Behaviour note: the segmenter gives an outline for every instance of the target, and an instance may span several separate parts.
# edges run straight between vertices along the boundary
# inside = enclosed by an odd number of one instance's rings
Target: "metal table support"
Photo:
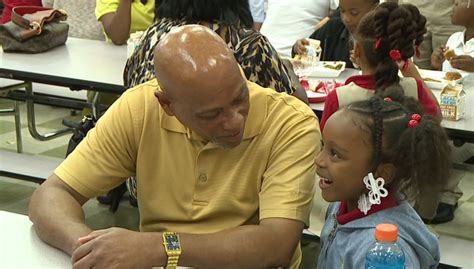
[[[36,127],[36,123],[34,107],[32,82],[28,82],[25,88],[27,97],[26,101],[27,107],[27,114],[28,128],[30,133],[32,137],[40,141],[47,141],[55,138],[72,132],[74,130],[71,128],[65,128],[44,134],[40,134]]]
[[[18,154],[23,152],[22,138],[21,133],[21,121],[20,116],[19,101],[14,100],[14,103],[13,108],[1,109],[0,110],[0,115],[10,116],[14,116],[14,120],[16,137],[16,142],[17,150]],[[21,88],[26,88],[28,84],[29,83],[24,82],[2,87],[0,87],[0,97],[6,95],[10,91]]]

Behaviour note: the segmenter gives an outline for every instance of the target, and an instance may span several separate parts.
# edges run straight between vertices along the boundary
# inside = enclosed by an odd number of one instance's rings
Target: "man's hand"
[[[444,52],[448,49],[446,46],[442,45],[440,47],[433,51],[433,52],[431,56],[431,65],[433,69],[437,70],[441,70],[442,64],[445,60]]]
[[[158,257],[162,258],[161,261],[165,260],[164,248],[159,246],[162,241],[158,233],[142,233],[119,228],[110,228],[108,229],[95,231],[86,236],[78,239],[79,245],[74,251],[71,258],[74,268],[148,268],[161,265]]]
[[[293,53],[296,54],[302,55],[306,53],[306,48],[305,46],[309,45],[309,41],[306,39],[299,39],[293,46]]]
[[[459,55],[461,56],[456,56],[454,57],[449,61],[452,67],[454,68],[468,72],[474,72],[474,58],[468,55]]]

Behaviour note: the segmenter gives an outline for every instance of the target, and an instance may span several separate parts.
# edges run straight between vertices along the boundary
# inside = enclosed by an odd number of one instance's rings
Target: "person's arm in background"
[[[289,59],[282,59],[283,64],[286,68],[290,77],[290,79],[293,84],[295,88],[295,90],[292,95],[309,105],[309,103],[307,95],[305,90],[299,81],[298,77],[295,73],[292,65]]]
[[[249,4],[252,15],[254,22],[254,29],[258,31],[260,31],[261,28],[265,18],[264,1],[265,0],[249,0]]]
[[[474,57],[467,55],[457,55],[449,59],[449,63],[453,68],[468,72],[474,72]],[[431,65],[433,69],[438,70],[442,70],[443,61],[447,60],[443,54],[450,48],[444,45],[442,45],[434,51],[431,56]]]
[[[104,28],[106,35],[111,39],[114,44],[119,45],[125,44],[128,38],[130,33],[131,21],[131,8],[133,0],[119,0],[118,6],[115,12],[111,12],[103,15],[100,19]],[[103,0],[99,1],[102,2]]]
[[[409,63],[406,69],[400,69],[401,72],[404,77],[411,77],[421,81],[423,87],[428,93],[433,100],[438,106],[439,109],[439,104],[437,99],[433,92],[430,89],[426,84],[423,79],[417,67],[413,62],[413,61],[409,59],[408,61]]]
[[[321,41],[321,47],[324,51],[323,42],[324,44],[323,40],[326,38],[327,32],[327,23],[330,21],[331,17],[330,17],[326,20],[322,21],[321,25],[318,25],[319,28],[314,31],[309,37],[309,38],[319,40]],[[305,38],[296,41],[292,48],[292,58],[296,55],[302,55],[306,53],[306,48],[305,46],[309,45],[309,41]],[[332,17],[336,16],[335,12]]]
[[[454,56],[449,62],[452,67],[456,69],[462,70],[464,71],[473,73],[474,71],[474,57],[473,57],[469,55],[461,55],[457,56]]]
[[[444,45],[439,46],[441,47],[436,48],[433,52],[431,56],[431,65],[434,70],[440,70],[442,69],[442,65],[445,60],[444,53],[447,49],[448,48]]]

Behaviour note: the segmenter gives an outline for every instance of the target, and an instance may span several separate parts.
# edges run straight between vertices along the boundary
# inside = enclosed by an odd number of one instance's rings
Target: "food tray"
[[[315,63],[315,65],[311,67],[311,68],[308,75],[310,77],[328,77],[332,78],[334,77],[338,77],[345,68],[346,63],[342,61],[322,61]]]
[[[428,70],[420,69],[419,71],[424,81],[428,88],[433,89],[443,89],[450,81],[444,79],[446,74],[446,72],[440,71]],[[456,83],[461,83],[466,74],[461,73],[462,77],[460,79],[453,81]]]

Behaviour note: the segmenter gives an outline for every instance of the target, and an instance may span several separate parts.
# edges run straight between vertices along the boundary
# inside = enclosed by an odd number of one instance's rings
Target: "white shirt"
[[[455,51],[456,55],[468,55],[474,57],[474,38],[472,38],[465,43],[464,41],[465,39],[465,31],[461,31],[463,32],[457,32],[451,35],[447,42],[446,46]],[[456,71],[462,73],[467,73],[467,72],[453,68],[450,64],[449,61],[444,61],[442,67],[442,71]]]
[[[255,23],[262,23],[265,19],[265,0],[249,0],[249,5],[253,19]]]
[[[339,0],[268,0],[268,6],[265,20],[261,29],[261,33],[267,37],[275,49],[279,52],[280,56],[287,57],[291,57],[291,49],[294,43],[299,39],[309,37],[314,31],[313,27],[325,17],[329,15],[330,10],[335,10],[339,4]]]

